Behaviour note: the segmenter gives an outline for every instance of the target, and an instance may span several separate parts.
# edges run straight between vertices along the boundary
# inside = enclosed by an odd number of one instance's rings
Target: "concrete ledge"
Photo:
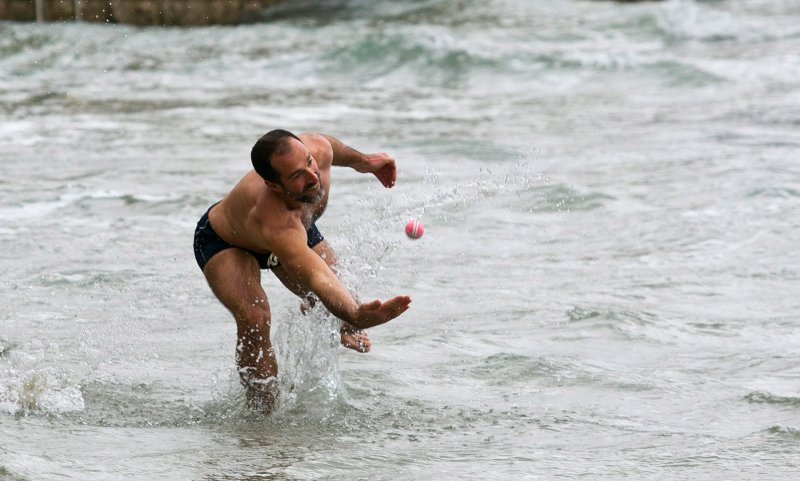
[[[0,0],[0,20],[8,20],[29,22],[36,21],[56,21],[75,20],[91,22],[110,22],[140,25],[177,26],[190,26],[220,24],[236,24],[255,20],[263,9],[282,0]]]

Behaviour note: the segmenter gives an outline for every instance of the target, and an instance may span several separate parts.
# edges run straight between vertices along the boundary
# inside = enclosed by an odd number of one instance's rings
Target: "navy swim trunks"
[[[208,214],[215,204],[213,204],[200,219],[195,230],[194,241],[194,252],[197,263],[202,271],[205,266],[212,257],[218,253],[226,249],[235,247],[220,238],[214,230],[208,218]],[[254,256],[258,262],[261,269],[268,269],[279,265],[279,259],[271,253],[262,253],[251,251],[246,249],[242,249]],[[324,240],[324,238],[316,226],[316,224],[313,224],[307,231],[308,242],[307,243],[308,247],[312,248]]]

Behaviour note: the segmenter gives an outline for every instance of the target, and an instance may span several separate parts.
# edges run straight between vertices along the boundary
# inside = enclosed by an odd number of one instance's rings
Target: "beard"
[[[317,182],[315,186],[305,190],[300,193],[291,192],[284,187],[283,186],[283,191],[291,200],[302,203],[309,204],[317,204],[325,197],[325,190],[321,187],[321,182]]]

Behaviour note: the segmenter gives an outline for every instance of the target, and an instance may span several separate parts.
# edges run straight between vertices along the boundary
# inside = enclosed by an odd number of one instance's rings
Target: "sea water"
[[[0,451],[1,480],[438,479],[793,479],[800,467],[800,5],[788,0],[644,2],[487,0],[299,1],[265,11],[259,23],[231,27],[168,28],[72,23],[34,24],[0,23]],[[194,224],[250,168],[249,150],[258,137],[272,128],[325,132],[364,152],[387,152],[398,161],[398,186],[386,190],[371,176],[334,168],[329,208],[318,225],[340,259],[342,281],[364,301],[408,293],[413,307],[401,317],[371,330],[373,351],[362,355],[337,346],[334,320],[321,308],[303,317],[297,300],[266,270],[262,278],[273,312],[272,335],[280,363],[281,405],[269,418],[249,411],[234,368],[235,322],[210,292],[191,254]],[[421,219],[427,232],[415,242],[402,231],[408,219]]]

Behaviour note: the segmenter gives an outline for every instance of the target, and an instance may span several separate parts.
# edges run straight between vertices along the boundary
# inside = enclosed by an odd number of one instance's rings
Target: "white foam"
[[[79,386],[69,374],[50,365],[58,356],[40,349],[41,345],[35,341],[22,348],[15,346],[3,349],[4,354],[0,359],[0,413],[13,414],[21,413],[60,414],[83,411],[86,406]],[[43,365],[44,359],[48,363]]]

